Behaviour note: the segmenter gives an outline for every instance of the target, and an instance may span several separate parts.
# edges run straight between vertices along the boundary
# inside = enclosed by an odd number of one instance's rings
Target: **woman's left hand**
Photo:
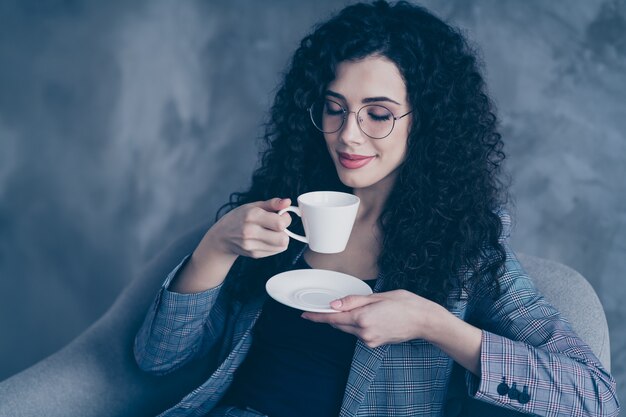
[[[320,323],[326,323],[336,328],[356,336],[364,342],[368,347],[373,348],[386,344],[394,344],[416,339],[428,339],[428,327],[431,322],[429,318],[441,308],[438,304],[405,290],[395,290],[390,292],[376,293],[366,296],[352,295],[333,301],[330,306],[340,312],[336,313],[316,313],[306,312],[302,314],[303,318]]]

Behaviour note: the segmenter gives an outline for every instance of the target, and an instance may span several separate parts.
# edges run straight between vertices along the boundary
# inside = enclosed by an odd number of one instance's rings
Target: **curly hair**
[[[348,6],[304,38],[295,53],[274,101],[264,135],[265,147],[248,191],[232,194],[230,200],[218,213],[251,202],[277,197],[296,199],[302,193],[317,190],[351,191],[339,179],[321,133],[311,123],[307,109],[317,99],[322,98],[340,63],[374,55],[388,58],[398,67],[406,86],[409,103],[413,111],[406,158],[379,219],[383,240],[377,266],[385,275],[385,290],[403,288],[439,303],[444,303],[451,289],[465,283],[461,271],[472,271],[470,275],[487,277],[497,287],[497,273],[504,263],[505,252],[499,240],[503,227],[496,211],[506,203],[506,188],[500,174],[503,157],[501,135],[497,132],[494,106],[488,96],[476,53],[459,30],[448,25],[425,9],[403,1],[393,4],[377,1],[370,4],[361,3]],[[260,291],[265,282],[288,256],[288,252],[272,257],[249,261],[243,268],[249,271],[234,287],[240,293]]]

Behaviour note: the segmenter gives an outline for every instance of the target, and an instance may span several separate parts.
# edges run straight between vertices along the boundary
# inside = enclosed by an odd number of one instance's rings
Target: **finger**
[[[359,335],[360,329],[356,327],[347,325],[331,325],[332,327],[342,331],[353,335],[359,337]]]
[[[292,218],[290,214],[287,212],[279,216],[281,219],[281,225],[283,228],[283,230],[287,228],[292,222]]]
[[[244,251],[242,255],[256,259],[272,256],[284,251],[287,248],[281,248],[279,249],[275,248],[271,250],[260,250]]]
[[[269,231],[265,229],[261,235],[260,235],[258,240],[269,247],[275,249],[286,248],[289,242],[289,238],[287,234],[282,231],[278,232]]]
[[[280,199],[282,198],[273,198],[268,200],[255,202],[250,204],[253,206],[259,207],[266,211],[271,212],[276,212],[283,209],[287,207],[291,204],[291,200],[288,198]]]
[[[276,212],[277,211],[278,211],[288,207],[291,205],[291,199],[289,198],[282,198],[278,204]]]
[[[333,301],[329,305],[334,309],[340,311],[349,311],[379,301],[374,293],[371,295],[364,296],[358,295],[349,295]]]
[[[349,326],[353,327],[357,325],[352,314],[348,313],[320,313],[306,312],[301,315],[302,318],[318,323],[324,323],[329,324],[333,326]]]
[[[254,236],[242,239],[240,242],[240,246],[242,249],[250,252],[255,251],[266,251],[275,253],[283,250],[287,248],[289,241],[288,236],[282,232],[272,232],[262,228],[257,225],[258,231],[254,232]]]
[[[290,215],[286,213],[279,215],[276,213],[263,210],[258,210],[252,211],[248,214],[248,221],[253,222],[261,226],[266,229],[277,232],[283,232],[290,224],[292,220]]]

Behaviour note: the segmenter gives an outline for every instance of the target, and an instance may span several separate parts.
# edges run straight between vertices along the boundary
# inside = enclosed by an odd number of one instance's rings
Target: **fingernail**
[[[340,308],[342,306],[342,302],[341,299],[339,299],[332,301],[330,304],[331,307],[336,308]]]

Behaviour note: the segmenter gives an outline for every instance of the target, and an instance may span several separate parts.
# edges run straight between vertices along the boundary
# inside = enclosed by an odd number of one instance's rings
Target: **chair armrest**
[[[538,289],[551,304],[555,306],[570,323],[582,340],[586,342],[607,370],[611,370],[610,343],[608,325],[603,307],[596,293],[591,285],[580,273],[569,267],[557,262],[534,256],[518,253],[518,257],[522,265],[532,279]]]
[[[177,402],[206,378],[206,368],[195,362],[169,375],[160,377],[148,375],[140,370],[134,361],[132,348],[134,337],[150,304],[167,274],[185,255],[191,252],[207,228],[200,228],[186,236],[150,262],[142,274],[125,289],[105,315],[63,349],[20,373],[0,383],[0,417],[48,416],[53,417],[79,416],[84,417],[125,416],[153,416]]]

